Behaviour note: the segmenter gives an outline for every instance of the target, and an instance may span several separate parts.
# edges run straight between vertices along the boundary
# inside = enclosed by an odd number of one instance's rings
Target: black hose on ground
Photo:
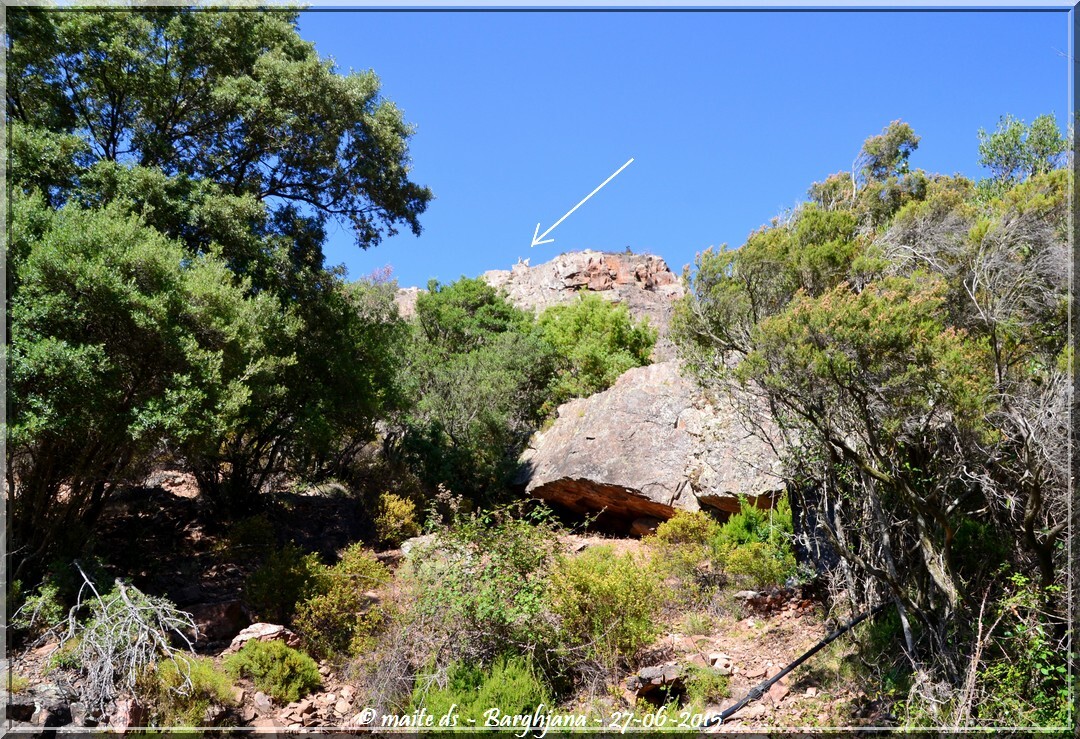
[[[844,625],[826,636],[813,647],[772,677],[755,686],[739,701],[706,722],[704,726],[713,726],[722,723],[750,702],[761,698],[772,685],[808,659],[838,637],[862,621],[874,616],[882,611],[890,605],[891,601],[886,601],[850,620]]]

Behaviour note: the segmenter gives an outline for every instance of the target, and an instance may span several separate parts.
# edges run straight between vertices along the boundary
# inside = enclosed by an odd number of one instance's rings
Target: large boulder
[[[784,487],[780,475],[780,463],[772,446],[745,428],[737,403],[749,403],[751,398],[708,400],[692,380],[681,375],[676,361],[669,361],[628,370],[606,391],[562,405],[552,426],[534,436],[523,457],[522,481],[527,493],[582,515],[602,514],[598,522],[611,529],[640,530],[634,523],[644,518],[667,520],[678,510],[694,511],[708,508],[727,513],[739,511],[738,497],[743,494],[760,507],[767,506]],[[766,435],[775,435],[764,412],[759,420]]]

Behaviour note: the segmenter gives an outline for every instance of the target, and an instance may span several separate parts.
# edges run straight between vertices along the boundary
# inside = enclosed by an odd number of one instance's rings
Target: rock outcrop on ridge
[[[538,266],[529,266],[526,260],[515,265],[509,270],[490,270],[480,277],[495,288],[503,291],[511,303],[520,308],[538,313],[551,306],[573,302],[583,291],[595,292],[605,299],[624,304],[636,320],[645,319],[658,331],[658,340],[652,356],[657,362],[674,358],[674,348],[667,338],[668,326],[674,303],[685,292],[679,279],[662,258],[652,255],[607,253],[588,250],[563,254]],[[413,287],[400,289],[397,296],[397,304],[402,315],[409,316],[415,313],[416,298],[422,290]]]

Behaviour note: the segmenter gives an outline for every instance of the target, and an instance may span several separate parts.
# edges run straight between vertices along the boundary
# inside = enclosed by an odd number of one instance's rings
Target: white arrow
[[[594,195],[613,179],[631,163],[635,160],[631,157],[629,160],[598,186],[569,211],[543,233],[539,233],[540,224],[538,223],[532,239],[531,247],[543,244],[555,242],[554,239],[543,239],[547,235],[559,225],[590,198]]]

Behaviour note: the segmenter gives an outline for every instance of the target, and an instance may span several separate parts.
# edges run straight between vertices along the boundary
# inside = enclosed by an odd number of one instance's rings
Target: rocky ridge
[[[674,347],[666,336],[674,302],[686,293],[679,279],[662,258],[649,254],[611,253],[586,250],[562,254],[547,262],[532,267],[525,259],[508,270],[490,270],[479,276],[488,284],[502,291],[510,302],[521,309],[539,313],[549,306],[571,303],[583,291],[593,292],[605,299],[624,304],[635,319],[646,319],[658,332],[658,340],[653,354],[654,360],[661,361],[674,358]],[[396,301],[402,316],[413,316],[420,287],[399,289]]]

